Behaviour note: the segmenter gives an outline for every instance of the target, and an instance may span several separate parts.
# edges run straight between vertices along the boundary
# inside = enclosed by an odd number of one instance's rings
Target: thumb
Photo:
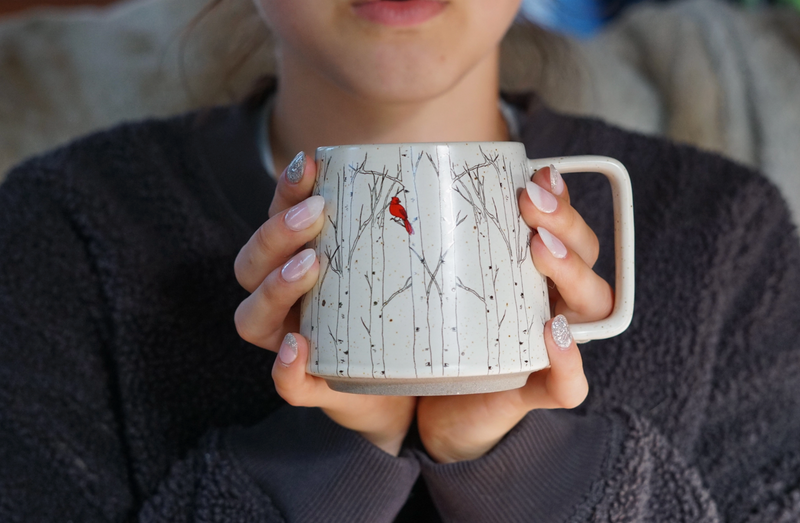
[[[581,404],[588,393],[588,384],[583,369],[582,359],[577,346],[570,333],[568,321],[564,316],[559,314],[544,325],[544,339],[551,367],[531,374],[526,384],[520,391],[522,401],[526,410],[541,408],[574,408]]]
[[[413,418],[415,410],[415,398],[408,397],[356,395],[333,391],[324,379],[305,373],[309,349],[307,340],[298,334],[288,333],[281,344],[273,366],[272,375],[277,392],[289,405],[307,407],[320,407],[333,421],[346,428],[358,432],[369,441],[387,452],[396,456]]]
[[[551,366],[545,385],[548,395],[558,408],[574,408],[581,404],[588,394],[588,383],[584,374],[581,354],[571,334],[568,322],[565,316],[559,314],[548,322],[545,326],[544,338]]]
[[[325,406],[333,392],[322,379],[313,376],[306,373],[306,365],[308,357],[308,342],[302,335],[287,332],[281,344],[272,369],[272,377],[278,394],[291,405],[296,406],[314,407]]]

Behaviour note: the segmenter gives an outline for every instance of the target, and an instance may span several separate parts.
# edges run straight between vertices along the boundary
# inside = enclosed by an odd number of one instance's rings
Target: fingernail
[[[306,156],[304,152],[300,151],[291,162],[286,169],[286,174],[285,174],[287,181],[293,184],[297,184],[302,178],[304,172],[306,161]]]
[[[298,349],[297,345],[297,341],[295,337],[292,333],[287,333],[283,340],[278,353],[278,357],[283,365],[288,366],[297,358]]]
[[[559,347],[563,350],[569,348],[571,345],[573,340],[567,319],[563,315],[559,314],[553,320],[551,324],[551,332],[553,339],[558,347]]]
[[[315,222],[321,213],[324,207],[324,197],[315,195],[292,207],[285,215],[284,220],[287,227],[295,231],[300,231],[307,228]]]
[[[565,186],[563,179],[560,174],[558,170],[552,164],[549,166],[550,174],[550,182],[551,192],[556,195],[559,195],[563,193]]]
[[[555,211],[558,204],[557,199],[553,195],[536,184],[530,181],[526,183],[526,190],[532,202],[536,207],[536,208],[545,213],[551,213]]]
[[[296,255],[284,265],[281,271],[281,274],[284,280],[288,282],[293,282],[298,280],[303,277],[313,264],[315,260],[315,251],[309,248],[302,251]]]
[[[543,227],[538,227],[537,230],[543,242],[553,256],[560,259],[566,257],[567,253],[567,249],[562,242]]]

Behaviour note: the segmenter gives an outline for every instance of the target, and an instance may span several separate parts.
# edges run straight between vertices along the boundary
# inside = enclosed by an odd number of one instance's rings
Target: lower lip
[[[433,0],[415,0],[395,1],[379,0],[355,5],[354,10],[357,15],[371,22],[388,26],[403,27],[418,25],[438,15],[447,6],[444,2]]]

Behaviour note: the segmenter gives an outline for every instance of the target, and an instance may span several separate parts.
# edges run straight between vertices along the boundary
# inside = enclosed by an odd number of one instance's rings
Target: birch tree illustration
[[[470,166],[469,163],[465,163],[460,173],[452,172],[453,191],[461,197],[471,208],[472,213],[467,215],[475,234],[480,274],[480,288],[477,289],[470,285],[473,279],[457,277],[457,283],[460,288],[470,293],[483,303],[486,347],[486,373],[499,372],[500,327],[505,319],[504,313],[501,320],[499,302],[494,298],[498,268],[494,264],[492,250],[491,221],[497,218],[489,213],[485,188],[486,176],[481,170],[492,165],[489,160],[482,163]]]
[[[304,307],[311,310],[303,328],[311,332],[313,368],[324,375],[332,372],[341,377],[415,378],[469,374],[493,374],[520,371],[532,365],[529,349],[532,331],[550,315],[530,307],[525,292],[547,292],[529,257],[530,231],[520,216],[516,196],[529,175],[526,164],[512,165],[496,151],[480,149],[477,157],[453,159],[448,147],[433,147],[423,143],[397,146],[395,165],[372,160],[368,153],[356,161],[334,164],[323,158],[315,192],[326,197],[325,226],[315,245],[320,257],[320,277]]]
[[[367,178],[369,214],[363,218],[360,210],[358,224],[358,233],[350,248],[349,256],[351,260],[357,252],[358,243],[365,230],[369,229],[369,268],[362,271],[368,290],[369,299],[367,306],[368,312],[359,316],[360,323],[368,338],[371,375],[375,377],[386,377],[386,365],[382,348],[385,343],[382,312],[386,301],[384,280],[381,275],[385,274],[385,245],[384,240],[386,212],[394,195],[404,191],[399,168],[396,176],[391,176],[385,166],[381,171],[365,169],[369,157],[365,154],[364,161],[352,168],[354,181],[357,175]]]

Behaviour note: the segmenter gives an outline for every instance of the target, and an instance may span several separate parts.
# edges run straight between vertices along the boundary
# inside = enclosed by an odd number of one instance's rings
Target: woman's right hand
[[[406,397],[356,395],[332,391],[323,379],[307,374],[305,370],[308,357],[307,339],[296,333],[299,326],[299,299],[314,286],[319,274],[319,264],[313,250],[301,248],[319,233],[324,222],[322,196],[310,196],[315,181],[315,167],[301,152],[281,174],[269,213],[270,217],[252,236],[239,252],[234,265],[237,281],[251,294],[236,308],[235,323],[239,335],[252,344],[278,353],[273,368],[272,375],[277,391],[290,405],[321,408],[331,419],[344,427],[358,432],[368,440],[390,454],[397,455],[414,416],[416,398]]]

